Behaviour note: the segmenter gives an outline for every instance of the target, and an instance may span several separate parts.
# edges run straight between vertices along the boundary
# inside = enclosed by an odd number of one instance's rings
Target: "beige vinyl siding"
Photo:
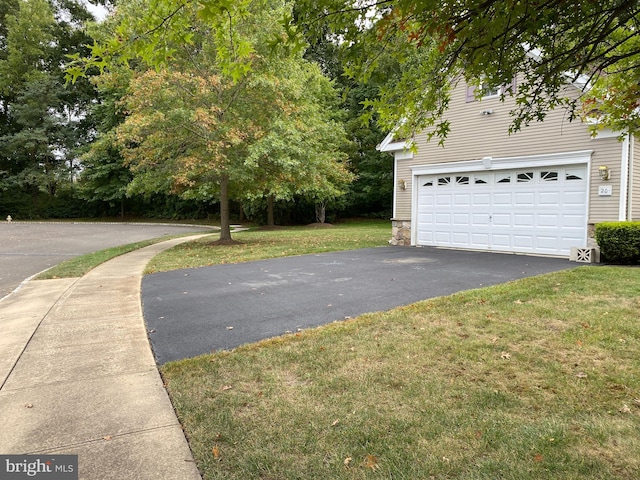
[[[591,186],[589,200],[589,223],[618,218],[620,188],[614,188],[612,197],[598,197],[598,186],[601,182],[596,167],[607,164],[612,171],[617,170],[619,175],[621,156],[621,144],[614,138],[592,139],[588,128],[578,120],[570,122],[566,109],[557,109],[549,112],[543,122],[533,123],[516,133],[509,135],[508,130],[512,120],[509,112],[515,108],[515,101],[508,97],[503,104],[498,98],[472,102],[466,102],[466,84],[461,80],[452,93],[449,110],[447,117],[451,125],[451,130],[444,143],[444,147],[439,146],[436,138],[431,142],[426,142],[426,133],[417,134],[416,141],[419,150],[410,162],[412,166],[461,161],[477,160],[487,157],[500,158],[559,153],[576,151],[595,150],[592,157]],[[567,85],[567,94],[577,95],[579,90]],[[615,185],[616,178],[612,175],[611,183]],[[491,114],[481,114],[487,110],[491,110]]]
[[[632,146],[632,152],[630,170],[630,205],[631,209],[629,218],[634,221],[640,221],[640,143],[637,138],[633,137],[631,138]]]
[[[411,203],[412,181],[412,173],[410,168],[413,164],[413,160],[407,159],[409,160],[400,160],[397,162],[396,197],[396,201],[394,219],[409,220],[411,219]],[[401,179],[405,181],[406,186],[406,190],[401,190],[399,187],[399,183]]]
[[[623,143],[614,137],[590,140],[592,141],[590,149],[593,149],[590,187],[588,223],[593,224],[605,221],[618,221],[620,213],[621,176]],[[599,196],[598,190],[601,185],[610,185],[614,188],[612,196]],[[599,169],[600,166],[607,166],[610,171],[610,180],[604,181],[600,178]]]
[[[587,149],[591,139],[588,130],[579,122],[569,122],[567,111],[559,109],[549,112],[544,122],[532,124],[509,136],[508,130],[512,120],[510,112],[515,106],[513,99],[507,98],[504,103],[497,98],[466,103],[466,87],[462,80],[453,91],[447,116],[452,128],[442,147],[438,146],[436,139],[427,144],[425,132],[417,136],[418,151],[414,159],[416,165],[480,159],[484,157],[509,157],[574,151]],[[492,111],[491,115],[481,115],[486,110]]]

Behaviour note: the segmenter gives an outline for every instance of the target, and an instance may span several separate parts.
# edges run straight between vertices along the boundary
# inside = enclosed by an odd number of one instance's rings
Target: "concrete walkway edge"
[[[141,282],[143,271],[148,261],[163,250],[205,235],[197,235],[169,240],[117,257],[97,267],[80,278],[31,281],[0,303],[0,431],[0,454],[77,454],[79,458],[79,478],[95,480],[110,479],[148,479],[197,480],[201,478],[154,361],[141,309]]]

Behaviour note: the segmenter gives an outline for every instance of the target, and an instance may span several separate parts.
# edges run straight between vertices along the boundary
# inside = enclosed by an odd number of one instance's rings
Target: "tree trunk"
[[[229,241],[232,239],[230,229],[230,211],[228,190],[229,184],[229,175],[225,173],[221,175],[220,184],[220,217],[221,224],[220,237],[220,241]]]
[[[316,204],[315,211],[316,209],[316,221],[319,223],[325,223],[326,213],[326,204],[323,202]]]
[[[274,216],[274,196],[270,194],[267,198],[267,226],[272,227],[275,225]]]
[[[125,206],[124,195],[121,199],[120,204],[120,215],[121,219],[124,219],[125,213]]]

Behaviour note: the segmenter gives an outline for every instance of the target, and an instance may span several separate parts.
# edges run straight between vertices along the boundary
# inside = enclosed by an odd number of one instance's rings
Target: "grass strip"
[[[421,479],[637,479],[640,468],[640,269],[620,267],[583,267],[438,298],[238,348],[165,365],[162,373],[204,479],[364,479],[368,478]]]
[[[89,271],[99,265],[113,258],[130,252],[174,237],[167,236],[110,248],[87,254],[67,260],[39,274],[34,278],[37,280],[64,278],[81,277]]]
[[[265,229],[258,229],[238,232],[233,234],[233,238],[242,243],[235,245],[212,245],[218,236],[214,235],[176,246],[158,255],[147,265],[145,273],[151,273],[220,264],[251,261],[288,256],[357,249],[387,245],[391,235],[389,222],[384,220],[364,220],[360,221],[352,221],[324,227],[311,226],[301,227],[283,227],[271,230]]]

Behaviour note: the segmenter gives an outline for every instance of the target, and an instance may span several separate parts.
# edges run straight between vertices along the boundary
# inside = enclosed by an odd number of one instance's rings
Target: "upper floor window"
[[[511,83],[507,85],[493,86],[487,83],[482,83],[478,86],[471,85],[467,85],[466,94],[466,102],[472,102],[476,100],[481,100],[497,98],[504,94],[506,94],[510,91],[514,95],[516,91],[516,80],[515,77]]]
[[[491,86],[484,83],[480,85],[480,95],[481,99],[486,99],[490,98],[499,97],[503,90],[501,86]]]

